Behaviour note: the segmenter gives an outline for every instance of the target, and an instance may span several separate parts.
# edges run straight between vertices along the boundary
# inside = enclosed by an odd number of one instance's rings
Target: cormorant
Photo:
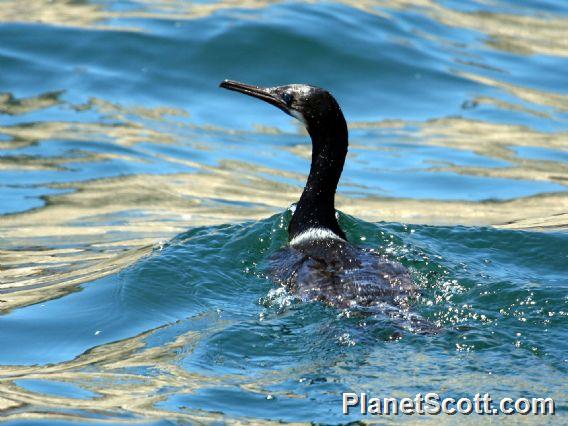
[[[273,105],[302,122],[310,135],[312,143],[312,157],[310,171],[304,190],[296,206],[288,230],[290,243],[271,259],[270,272],[273,279],[304,300],[317,300],[339,308],[358,307],[379,310],[393,317],[399,317],[411,323],[417,331],[430,329],[418,315],[408,313],[409,300],[418,295],[418,290],[407,269],[401,264],[373,251],[357,247],[348,242],[345,234],[338,224],[334,203],[336,189],[342,172],[348,149],[348,129],[342,110],[332,95],[324,89],[304,84],[294,84],[272,87],[259,87],[225,79],[219,86],[260,99]]]

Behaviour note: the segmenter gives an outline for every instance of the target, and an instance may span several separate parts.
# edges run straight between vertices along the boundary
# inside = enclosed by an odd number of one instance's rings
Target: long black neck
[[[306,184],[290,223],[288,231],[290,240],[303,232],[313,228],[319,228],[328,229],[345,240],[345,235],[339,226],[335,214],[334,200],[337,187],[343,168],[348,148],[348,132],[346,123],[341,110],[337,106],[337,110],[327,116],[308,121],[308,131],[312,140],[312,159],[310,171]],[[311,121],[315,121],[315,126]]]

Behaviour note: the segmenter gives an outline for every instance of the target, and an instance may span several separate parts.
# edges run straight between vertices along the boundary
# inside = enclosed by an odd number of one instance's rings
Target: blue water
[[[383,397],[413,397],[417,393],[435,392],[456,398],[489,392],[493,397],[553,397],[556,401],[556,422],[563,422],[566,408],[568,299],[568,83],[566,79],[568,8],[564,1],[436,1],[414,6],[408,2],[266,2],[62,1],[24,3],[5,0],[0,8],[0,421],[15,425],[96,423],[175,424],[250,422],[310,422],[334,424],[372,418],[341,415],[341,392],[364,392]],[[217,88],[225,77],[265,86],[302,81],[330,89],[340,102],[350,127],[350,150],[338,192],[340,222],[351,242],[380,251],[408,266],[422,294],[411,309],[441,329],[436,335],[419,335],[407,330],[394,340],[395,323],[313,303],[302,303],[275,287],[265,274],[268,257],[286,243],[290,204],[298,199],[309,167],[310,145],[299,124],[269,105]],[[441,417],[432,421],[476,421],[475,416]],[[518,417],[521,421],[538,422],[551,418]],[[414,416],[377,421],[421,420]]]

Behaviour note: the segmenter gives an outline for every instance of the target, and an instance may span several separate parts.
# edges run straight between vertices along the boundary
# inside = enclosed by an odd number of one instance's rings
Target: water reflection
[[[145,252],[157,240],[166,239],[187,228],[267,217],[296,201],[305,175],[305,166],[288,170],[264,166],[258,162],[237,161],[222,155],[216,164],[198,161],[200,151],[214,149],[211,139],[269,137],[277,143],[290,137],[288,133],[261,127],[246,133],[190,122],[183,110],[167,108],[124,107],[98,99],[91,99],[87,104],[66,105],[79,114],[96,113],[102,120],[98,122],[68,121],[24,122],[0,127],[0,131],[7,137],[2,146],[6,153],[0,161],[4,172],[26,177],[27,187],[44,186],[44,207],[2,217],[0,228],[4,239],[2,289],[11,291],[4,296],[3,310],[60,295],[59,286],[66,288],[116,270]],[[566,162],[519,156],[516,147],[537,147],[562,150],[568,149],[568,133],[546,133],[518,125],[496,124],[460,118],[444,118],[425,122],[386,121],[350,123],[352,138],[351,165],[375,168],[369,159],[400,153],[418,161],[406,166],[399,158],[397,167],[416,167],[422,163],[428,173],[447,173],[496,179],[505,178],[520,182],[549,182],[564,185],[568,179]],[[375,177],[368,182],[351,176],[347,167],[344,186],[367,191],[367,195],[348,196],[349,190],[339,194],[338,207],[348,213],[369,221],[400,221],[414,223],[485,225],[540,229],[565,228],[568,199],[565,194],[541,194],[520,198],[508,196],[503,187],[504,200],[473,201],[444,200],[443,192],[436,188],[438,199],[425,199],[419,192],[408,198],[382,196]],[[23,99],[7,96],[4,109],[17,116],[61,104],[58,93]],[[439,146],[452,150],[461,150],[501,161],[492,166],[488,160],[451,163],[450,151],[420,154],[419,145]],[[283,149],[308,162],[310,148],[301,131],[298,142]],[[400,142],[395,149],[381,153],[374,141],[388,141],[394,137]],[[54,286],[52,293],[34,288],[46,285]],[[171,152],[165,146],[176,146],[183,151]],[[48,196],[47,188],[64,192]],[[93,164],[101,164],[90,171]]]
[[[493,48],[520,55],[538,54],[562,56],[568,56],[568,19],[561,16],[541,11],[536,16],[529,5],[494,3],[510,13],[495,12],[491,10],[493,4],[475,3],[474,7],[452,8],[433,0],[368,0],[362,1],[340,0],[341,3],[368,13],[390,18],[395,11],[405,11],[423,14],[444,25],[461,29],[473,30],[485,35],[487,45]],[[25,6],[17,0],[3,1],[4,6],[0,12],[0,22],[39,22],[47,24],[101,29],[126,30],[145,30],[135,22],[140,19],[164,19],[177,21],[181,20],[205,18],[221,11],[230,11],[241,19],[251,16],[237,12],[258,10],[286,1],[270,0],[232,0],[209,2],[189,2],[177,0],[137,0],[130,2],[128,7],[108,7],[103,4],[89,1],[73,2],[65,0],[39,0]]]
[[[493,374],[483,374],[474,366],[483,361],[483,351],[457,357],[444,355],[444,367],[439,366],[438,347],[451,346],[460,336],[451,337],[450,342],[421,340],[402,346],[395,343],[362,345],[360,341],[356,349],[343,348],[335,342],[342,326],[352,334],[358,327],[342,325],[333,319],[318,331],[326,338],[312,342],[314,347],[301,346],[301,340],[281,349],[270,343],[292,327],[293,310],[283,321],[269,316],[264,321],[230,319],[230,315],[216,310],[207,310],[200,314],[149,330],[129,338],[96,346],[68,361],[39,365],[0,365],[0,407],[5,419],[34,418],[88,420],[125,415],[131,420],[140,419],[150,420],[165,418],[180,421],[201,422],[224,421],[227,414],[248,423],[271,424],[261,418],[268,417],[275,404],[294,407],[295,413],[286,416],[303,417],[307,399],[317,397],[326,407],[334,406],[338,392],[358,384],[362,377],[370,389],[384,389],[386,383],[393,397],[407,396],[406,389],[415,388],[416,377],[443,376],[445,388],[467,391],[473,389],[521,389],[532,394],[544,393],[558,401],[562,400],[563,379],[551,367],[525,362],[523,375],[516,375],[499,362],[485,367]],[[237,343],[231,339],[239,328],[246,329],[257,348],[248,352],[247,369],[242,368],[243,359],[230,360],[240,354],[236,347],[250,346],[248,340]],[[463,319],[467,310],[480,317],[472,307],[463,307],[447,314]],[[283,350],[278,366],[264,361],[277,350]],[[304,363],[294,363],[294,350],[304,353]],[[399,363],[394,363],[387,355],[397,347]],[[250,413],[250,399],[258,399],[256,413]],[[460,341],[464,349],[476,337],[471,332],[469,341]],[[499,337],[491,333],[493,345],[499,346]],[[286,338],[293,342],[303,337],[290,334]],[[214,344],[219,339],[226,339],[222,349]],[[324,377],[343,377],[337,384]],[[539,379],[531,380],[526,377],[542,378],[546,372],[546,385]],[[452,368],[459,373],[447,374],[447,368]],[[447,288],[444,297],[456,292]],[[221,401],[218,396],[235,394]],[[266,330],[274,330],[267,337]],[[355,372],[349,365],[357,365]],[[214,408],[222,405],[223,411]],[[471,367],[464,366],[464,359]]]
[[[1,234],[5,240],[1,263],[4,268],[1,285],[5,292],[2,309],[60,296],[61,290],[117,270],[138,258],[156,241],[166,239],[188,228],[262,218],[282,210],[297,199],[305,175],[246,162],[225,159],[213,166],[172,156],[165,152],[148,151],[145,156],[156,158],[167,167],[182,165],[196,171],[161,175],[136,174],[75,182],[75,172],[67,179],[61,170],[78,167],[81,163],[106,162],[119,158],[129,164],[144,160],[139,158],[143,150],[119,154],[103,145],[107,153],[91,152],[78,158],[67,154],[55,156],[4,156],[4,170],[56,170],[61,183],[31,181],[31,185],[46,184],[65,193],[42,196],[46,203],[43,207],[3,217],[0,223]],[[497,125],[460,119],[444,119],[421,123],[351,123],[353,138],[351,162],[356,164],[362,156],[374,155],[376,147],[357,143],[358,130],[377,131],[377,139],[386,139],[392,131],[400,139],[473,152],[488,158],[503,160],[506,166],[492,167],[461,165],[447,162],[443,166],[436,157],[428,159],[434,164],[425,163],[428,173],[453,173],[490,178],[566,183],[568,168],[564,162],[520,157],[512,147],[537,146],[566,149],[566,134],[542,133],[519,126]],[[340,193],[337,202],[339,209],[368,221],[401,221],[409,223],[487,225],[534,229],[567,228],[568,197],[564,193],[535,195],[527,197],[480,202],[423,198],[420,194],[413,198],[385,197],[373,192],[365,196],[350,197]],[[115,115],[118,124],[39,123],[3,127],[2,131],[16,140],[19,149],[45,141],[86,140],[102,136],[107,143],[127,148],[140,143],[151,141],[159,146],[179,143],[178,135],[145,127],[141,124],[142,118],[125,122]],[[305,159],[309,154],[309,144],[295,145],[289,152]],[[157,111],[148,111],[145,116],[158,116],[161,123],[165,120]],[[170,123],[174,131],[184,124]],[[216,137],[222,138],[220,129],[215,129]],[[50,285],[50,291],[35,288]],[[199,126],[190,125],[192,133]],[[109,117],[112,109],[104,111]]]
[[[0,93],[0,114],[19,115],[61,104],[60,97],[64,91],[60,91],[58,92],[50,92],[27,98],[18,98],[10,93]]]

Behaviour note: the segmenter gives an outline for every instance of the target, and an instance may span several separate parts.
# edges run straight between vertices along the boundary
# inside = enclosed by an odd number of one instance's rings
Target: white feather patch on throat
[[[302,113],[298,111],[292,109],[291,111],[290,109],[290,114],[297,119],[306,125],[307,124],[305,119]]]
[[[309,241],[318,240],[333,239],[343,241],[345,240],[330,230],[325,228],[311,228],[299,234],[292,239],[289,244],[291,246],[300,244]]]

